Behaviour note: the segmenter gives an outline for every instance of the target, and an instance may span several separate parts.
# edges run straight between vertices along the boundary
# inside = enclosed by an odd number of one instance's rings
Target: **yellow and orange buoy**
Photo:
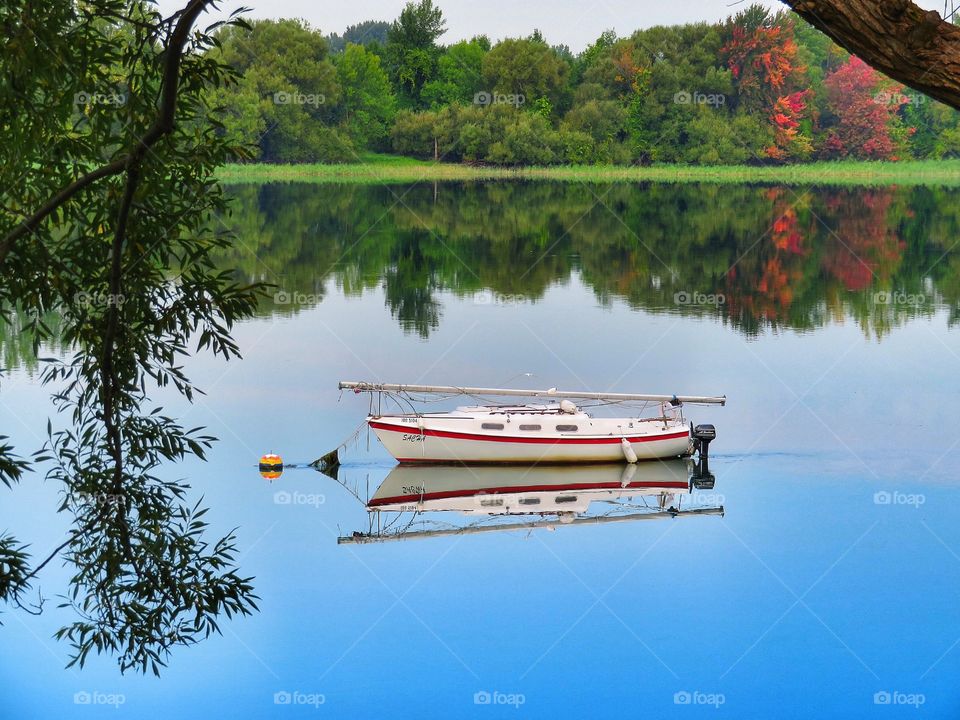
[[[276,480],[281,476],[283,469],[283,460],[279,455],[270,453],[262,456],[259,461],[259,470],[262,477],[268,480]]]

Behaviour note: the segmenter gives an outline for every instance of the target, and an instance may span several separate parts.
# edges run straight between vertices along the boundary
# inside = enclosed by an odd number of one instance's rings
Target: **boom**
[[[726,396],[687,396],[574,391],[561,391],[554,388],[543,390],[536,390],[424,385],[408,384],[375,383],[359,381],[340,381],[339,389],[351,389],[357,392],[418,393],[453,394],[484,396],[589,399],[620,401],[643,401],[725,405]]]

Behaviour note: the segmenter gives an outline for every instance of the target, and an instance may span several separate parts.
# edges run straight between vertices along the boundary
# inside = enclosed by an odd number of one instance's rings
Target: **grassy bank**
[[[450,163],[438,163],[396,156],[367,154],[358,163],[330,165],[322,164],[281,165],[262,164],[228,165],[221,170],[220,179],[227,184],[257,183],[282,181],[299,182],[368,184],[479,180],[532,180],[596,182],[637,182],[646,181],[669,182],[749,183],[803,185],[932,185],[960,187],[960,160],[885,162],[824,162],[776,167],[663,165],[644,167],[597,166],[563,166],[508,168],[500,167],[479,167]]]

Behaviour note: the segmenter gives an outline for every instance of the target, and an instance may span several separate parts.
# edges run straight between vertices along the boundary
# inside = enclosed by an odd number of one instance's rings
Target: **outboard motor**
[[[708,450],[710,442],[716,438],[716,430],[712,424],[703,424],[693,427],[691,422],[691,433],[693,440],[693,450],[697,455],[692,482],[697,489],[713,489],[715,482],[715,477],[709,470],[709,463]]]

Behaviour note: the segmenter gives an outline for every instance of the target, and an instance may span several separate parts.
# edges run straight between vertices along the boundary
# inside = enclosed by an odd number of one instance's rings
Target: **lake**
[[[120,674],[110,657],[91,658],[84,669],[64,670],[69,648],[50,637],[68,618],[50,602],[41,617],[3,610],[0,717],[407,717],[862,717],[869,716],[955,718],[960,712],[960,519],[957,422],[960,328],[960,191],[935,188],[798,188],[755,186],[493,182],[378,186],[285,184],[234,186],[235,213],[222,221],[239,235],[221,266],[275,285],[256,318],[235,329],[245,359],[227,364],[204,355],[191,358],[186,370],[208,394],[189,407],[173,397],[161,397],[189,426],[204,425],[221,439],[207,461],[166,468],[204,496],[215,532],[238,528],[241,570],[256,577],[261,613],[221,624],[223,635],[176,652],[161,679]],[[367,399],[336,389],[340,379],[729,396],[727,407],[687,408],[692,420],[716,424],[710,497],[725,513],[632,522],[560,525],[359,545],[337,544],[337,538],[368,529],[367,510],[349,490],[373,491],[393,470],[388,455],[364,431],[348,447],[339,483],[309,468],[290,468],[273,483],[257,474],[257,457],[273,450],[292,463],[307,463],[349,438],[367,413]],[[0,427],[19,448],[40,447],[51,406],[24,339],[7,327],[0,339],[4,376],[0,398]],[[0,522],[43,555],[64,537],[56,488],[29,477],[0,504]],[[69,574],[52,563],[41,576],[45,596],[60,593]]]

